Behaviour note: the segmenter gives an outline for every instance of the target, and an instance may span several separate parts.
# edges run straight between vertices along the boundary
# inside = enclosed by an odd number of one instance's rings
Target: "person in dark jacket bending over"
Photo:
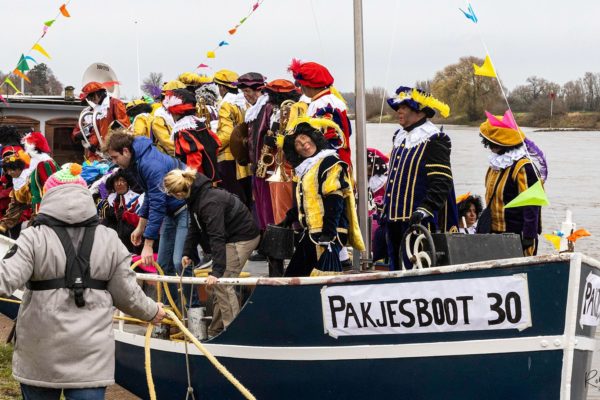
[[[452,172],[450,162],[451,142],[449,136],[429,121],[438,110],[443,117],[448,117],[450,111],[448,106],[430,95],[420,90],[402,86],[396,90],[396,96],[388,99],[388,104],[396,111],[401,127],[394,136],[384,200],[383,218],[386,223],[388,240],[388,252],[391,262],[390,269],[401,269],[402,263],[399,254],[404,247],[401,242],[404,234],[411,225],[422,224],[431,231],[456,232],[458,219],[455,198]],[[405,265],[410,268],[409,261],[403,256]]]
[[[186,200],[191,217],[191,221],[183,252],[182,265],[186,266],[196,262],[197,253],[196,249],[200,240],[200,231],[208,236],[213,258],[213,268],[207,279],[207,284],[211,285],[217,282],[219,277],[238,277],[253,250],[259,245],[260,233],[249,210],[238,197],[220,188],[212,187],[211,182],[207,177],[192,169],[181,170],[176,168],[164,177],[164,189],[169,195],[181,200]],[[208,329],[209,336],[215,336],[230,324],[239,311],[239,304],[233,286],[217,285],[214,289],[215,300],[212,321]]]

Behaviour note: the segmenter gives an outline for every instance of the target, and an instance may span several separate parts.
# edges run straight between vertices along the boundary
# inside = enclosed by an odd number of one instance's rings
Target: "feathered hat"
[[[291,63],[288,68],[288,71],[292,73],[294,78],[300,85],[315,88],[329,87],[334,83],[334,79],[327,68],[315,62],[303,62],[297,59],[292,59]]]
[[[47,141],[43,134],[40,132],[31,132],[23,137],[22,142],[25,145],[29,145],[34,147],[36,151],[43,153],[50,154],[51,150]]]
[[[185,72],[179,75],[178,80],[188,86],[198,86],[214,82],[213,81],[213,77],[204,75],[200,75],[196,73],[192,72]]]
[[[186,85],[178,80],[174,80],[167,82],[162,86],[162,90],[163,94],[168,91],[178,89],[185,89]]]
[[[23,149],[21,146],[15,145],[8,145],[2,147],[1,153],[2,161],[2,166],[4,170],[15,170],[19,169],[21,170],[25,169],[29,166],[31,158]]]
[[[186,89],[176,89],[174,90],[170,90],[165,93],[165,98],[163,102],[163,105],[167,110],[170,114],[181,115],[186,113],[192,110],[196,111],[196,99],[195,94]]]
[[[496,145],[503,147],[510,147],[519,145],[523,143],[525,139],[525,134],[520,130],[497,126],[492,125],[489,120],[487,120],[480,125],[480,132],[483,137]]]
[[[425,113],[428,118],[432,118],[437,110],[444,119],[450,115],[450,109],[448,105],[442,102],[431,95],[421,90],[404,86],[400,86],[396,91],[396,96],[387,99],[387,102],[390,107],[396,111],[403,103],[415,111],[421,111]]]

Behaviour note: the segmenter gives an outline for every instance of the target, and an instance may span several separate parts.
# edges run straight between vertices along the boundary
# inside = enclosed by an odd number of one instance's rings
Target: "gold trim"
[[[451,170],[452,169],[448,166],[441,164],[425,164],[425,167],[432,168],[434,167],[445,168],[449,170]]]
[[[413,180],[412,187],[412,188],[410,200],[409,213],[412,213],[412,211],[414,204],[414,194],[418,172],[417,170],[416,172]],[[422,158],[425,152],[427,142],[425,142],[419,145],[420,146],[422,145],[421,153],[417,162],[417,169],[420,164]]]
[[[426,174],[428,175],[426,176],[435,175],[442,175],[447,177],[451,179],[453,179],[454,178],[450,175],[446,173],[442,172],[431,172]]]

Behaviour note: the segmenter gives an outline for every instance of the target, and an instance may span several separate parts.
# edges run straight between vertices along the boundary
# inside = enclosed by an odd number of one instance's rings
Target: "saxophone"
[[[196,108],[196,113],[197,117],[201,119],[204,118],[204,122],[208,129],[209,127],[210,129],[211,115],[210,111],[209,109],[204,98],[200,97],[197,97]]]
[[[278,147],[275,157],[276,170],[271,177],[266,180],[271,182],[289,182],[291,178],[286,171],[285,166],[285,160],[282,145]],[[291,100],[286,100],[280,104],[280,114],[279,129],[277,137],[281,137],[286,135],[286,129],[290,116],[290,112],[292,105],[296,103]]]
[[[274,164],[275,160],[274,156],[271,153],[271,149],[268,145],[264,144],[262,145],[260,157],[257,163],[255,174],[256,177],[264,179],[267,174],[267,170],[270,166]],[[273,132],[269,129],[267,132],[266,136],[273,136]]]

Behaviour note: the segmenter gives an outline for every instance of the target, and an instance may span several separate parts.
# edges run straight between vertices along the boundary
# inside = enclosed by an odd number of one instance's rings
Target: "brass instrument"
[[[275,158],[271,153],[271,149],[267,144],[263,144],[261,151],[260,157],[257,163],[255,175],[256,177],[264,179],[266,176],[267,170],[270,166],[274,164]],[[270,130],[268,130],[266,136],[273,136],[273,132]]]
[[[83,137],[82,144],[84,148],[89,149],[91,146],[88,137],[95,134],[98,141],[100,148],[103,143],[97,123],[97,112],[90,105],[82,110],[78,119],[78,125]]]
[[[284,152],[282,146],[278,148],[275,157],[276,169],[272,176],[267,179],[267,181],[274,182],[289,182],[291,178],[286,171],[285,166]],[[289,120],[291,107],[296,103],[292,100],[286,100],[280,104],[280,112],[279,131],[277,136],[286,136],[286,129]]]
[[[206,104],[206,100],[203,97],[197,96],[196,111],[197,117],[201,119],[204,118],[204,122],[208,129],[209,127],[210,129],[211,115],[210,110]]]

